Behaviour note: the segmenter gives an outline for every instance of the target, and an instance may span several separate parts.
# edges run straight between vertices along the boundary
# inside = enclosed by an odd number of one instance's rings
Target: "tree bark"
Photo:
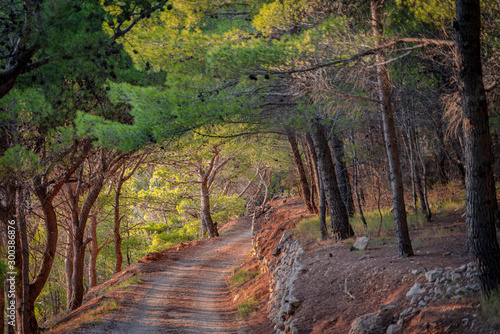
[[[290,128],[286,126],[286,132],[287,136],[290,146],[292,154],[293,159],[298,173],[300,184],[302,191],[302,196],[305,203],[310,213],[314,213],[318,210],[314,208],[314,204],[311,200],[311,191],[308,182],[307,177],[301,156],[299,150],[296,138],[294,131]]]
[[[97,175],[93,185],[80,211],[78,208],[79,194],[78,190],[75,195],[76,200],[73,205],[74,205],[73,210],[77,209],[79,213],[75,221],[73,219],[73,248],[74,252],[73,267],[73,275],[71,281],[73,291],[69,303],[69,310],[73,310],[79,307],[83,301],[84,289],[83,283],[85,251],[86,245],[92,240],[84,240],[86,226],[91,209],[104,185],[104,172],[107,168],[107,166],[103,166],[103,170]]]
[[[121,221],[120,212],[120,199],[122,186],[124,182],[125,165],[124,164],[122,171],[119,176],[118,181],[117,187],[115,191],[114,202],[114,227],[113,231],[114,243],[115,263],[115,267],[114,272],[117,273],[122,270],[123,256],[121,250],[122,239],[120,233],[120,225]]]
[[[395,228],[398,241],[398,250],[401,257],[414,256],[408,229],[404,195],[403,182],[398,150],[396,133],[392,110],[392,104],[389,89],[390,85],[385,62],[386,58],[384,53],[376,54],[378,87],[379,101],[379,109],[382,115],[383,126],[386,150],[390,172],[391,187],[393,195],[392,199],[394,210]],[[377,43],[380,47],[383,43],[380,39],[383,35],[382,30],[382,5],[381,0],[371,0],[372,21],[374,36],[378,39]]]
[[[319,193],[318,189],[317,180],[318,180],[317,175],[317,167],[312,156],[312,152],[307,143],[307,138],[306,141],[301,141],[303,150],[308,172],[309,170],[309,178],[311,182],[310,192],[311,194],[310,200],[315,210],[315,214],[319,213],[318,209],[318,205],[316,201]],[[312,145],[312,151],[314,148]]]
[[[316,183],[318,184],[317,190],[317,194],[316,194],[319,200],[321,194],[320,191],[319,186],[320,178],[318,170],[318,160],[315,149],[313,140],[312,139],[311,135],[308,131],[305,136],[307,146],[309,154],[310,154],[311,166],[311,170],[312,178],[314,178]]]
[[[97,258],[99,251],[97,236],[97,224],[98,226],[97,217],[97,213],[95,211],[91,216],[90,236],[92,240],[91,239],[90,248],[89,273],[89,287],[91,288],[97,285],[97,279],[96,268]]]
[[[319,172],[325,191],[326,198],[328,205],[331,220],[332,232],[335,239],[342,240],[350,237],[355,234],[350,225],[348,215],[344,204],[342,200],[337,182],[335,169],[331,155],[329,146],[324,133],[324,128],[319,117],[315,117],[313,121],[314,131],[310,132],[314,145],[318,161]]]
[[[495,208],[496,198],[494,177],[492,168],[494,161],[492,150],[492,144],[489,129],[488,106],[483,81],[480,50],[480,31],[481,27],[480,0],[456,0],[456,20],[454,21],[456,48],[456,56],[462,112],[462,123],[464,138],[466,174],[466,221],[468,232],[468,242],[479,273],[479,278],[482,292],[487,296],[500,285],[500,249],[496,235],[495,224]]]
[[[333,131],[331,137],[330,141],[335,160],[338,183],[341,196],[346,207],[347,212],[350,217],[354,216],[355,212],[355,208],[354,203],[352,190],[347,169],[346,164],[344,160],[345,155],[344,146],[343,142],[340,139],[335,131]]]

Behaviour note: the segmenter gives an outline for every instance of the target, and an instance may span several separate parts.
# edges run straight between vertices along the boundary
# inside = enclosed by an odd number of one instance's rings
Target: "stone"
[[[443,273],[443,269],[441,268],[435,268],[437,269],[427,271],[425,274],[425,276],[428,282],[433,282],[441,277]]]
[[[396,305],[387,304],[383,304],[379,306],[381,311],[392,310],[396,309]]]
[[[412,269],[411,274],[416,275],[420,273],[420,270],[416,269],[414,270],[413,271]]]
[[[413,307],[409,307],[403,311],[400,315],[401,318],[403,318],[413,313],[414,309]]]
[[[412,297],[415,295],[420,294],[426,292],[426,290],[425,288],[421,288],[421,286],[419,283],[415,283],[413,287],[406,293],[406,297]]]
[[[478,283],[470,283],[472,284],[468,284],[466,287],[467,290],[476,291],[480,291],[480,284]]]
[[[462,275],[458,272],[452,272],[450,276],[451,281],[456,281],[462,278]]]
[[[350,329],[349,334],[384,334],[386,333],[383,319],[381,313],[370,313],[357,318],[353,322]]]
[[[399,328],[400,327],[396,324],[392,324],[389,326],[388,327],[386,331],[386,334],[396,334],[398,332]]]
[[[361,237],[357,238],[355,243],[352,245],[351,250],[364,250],[366,249],[368,245],[369,239],[368,237]]]

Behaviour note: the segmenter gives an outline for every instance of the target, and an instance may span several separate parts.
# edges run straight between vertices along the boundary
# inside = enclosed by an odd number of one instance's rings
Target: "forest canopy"
[[[430,222],[433,214],[427,190],[454,182],[465,185],[470,250],[479,269],[482,292],[487,296],[500,284],[500,251],[496,234],[498,212],[495,183],[498,173],[499,87],[498,1],[458,0],[332,1],[278,0],[274,1],[134,0],[25,1],[5,0],[0,5],[0,218],[5,239],[8,221],[16,221],[16,270],[23,288],[18,300],[16,332],[35,333],[41,324],[64,310],[74,310],[82,304],[84,293],[146,254],[191,239],[219,236],[219,227],[238,215],[254,215],[274,196],[301,196],[309,211],[320,216],[322,236],[340,241],[353,237],[352,216],[363,216],[364,196],[381,199],[387,193],[386,204],[392,207],[399,257],[413,256],[407,218],[408,211],[419,211]],[[0,253],[6,254],[7,239],[1,241]]]

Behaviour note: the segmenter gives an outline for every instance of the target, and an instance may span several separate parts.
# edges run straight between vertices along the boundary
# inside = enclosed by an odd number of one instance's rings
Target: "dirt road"
[[[228,306],[228,288],[225,280],[227,276],[238,262],[251,250],[251,233],[248,221],[242,219],[226,235],[206,243],[185,249],[178,260],[170,263],[162,270],[148,276],[140,287],[140,296],[120,313],[118,319],[106,324],[105,333],[135,334],[172,333],[238,333],[241,325],[237,321],[234,313]],[[157,265],[162,266],[161,260]]]

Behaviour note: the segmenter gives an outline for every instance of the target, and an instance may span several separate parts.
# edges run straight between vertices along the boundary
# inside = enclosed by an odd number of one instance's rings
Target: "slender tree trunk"
[[[396,133],[392,110],[392,104],[389,89],[390,85],[388,77],[386,65],[384,63],[386,59],[383,53],[376,54],[379,99],[380,101],[379,106],[382,116],[384,135],[390,173],[391,186],[393,194],[392,198],[394,209],[394,215],[396,231],[398,242],[399,255],[403,257],[414,255],[408,229],[405,204],[403,182],[398,150]],[[380,38],[383,36],[382,29],[382,5],[381,0],[371,0],[371,6],[373,30],[375,37]],[[383,42],[379,39],[377,43],[380,46]]]
[[[316,184],[318,185],[317,190],[317,196],[320,201],[321,194],[320,187],[319,189],[320,178],[318,166],[318,160],[316,152],[312,138],[310,133],[306,133],[305,136],[307,146],[309,154],[310,154],[311,165],[310,169],[311,169],[312,178],[314,178]],[[323,192],[324,194],[324,189]],[[326,202],[325,205],[326,207]]]
[[[311,193],[306,174],[302,159],[299,150],[295,134],[291,128],[287,127],[286,130],[287,137],[289,142],[294,162],[298,173],[300,184],[302,191],[302,196],[305,203],[310,213],[314,213],[317,209],[315,210],[313,201],[311,203]]]
[[[492,167],[494,162],[489,126],[488,108],[483,81],[480,50],[480,31],[481,27],[480,0],[456,0],[456,21],[454,21],[456,48],[456,55],[462,111],[462,124],[464,136],[466,172],[466,203],[467,209],[466,220],[468,232],[468,240],[472,255],[477,265],[482,292],[487,296],[500,285],[500,249],[496,235],[495,222],[495,208],[496,198],[494,177]]]
[[[119,177],[114,199],[114,227],[113,231],[114,243],[115,263],[115,267],[114,272],[117,273],[122,270],[123,256],[121,250],[122,239],[120,233],[120,225],[121,221],[120,212],[120,201],[121,191],[123,183],[123,179],[126,167],[124,165]]]
[[[344,146],[343,142],[340,139],[335,131],[333,131],[331,137],[331,145],[335,160],[337,176],[339,187],[340,192],[347,211],[350,217],[354,216],[355,212],[355,209],[353,197],[352,190],[347,169],[346,164],[344,160],[345,155]]]
[[[319,202],[319,218],[320,228],[322,240],[327,240],[328,238],[328,232],[326,222],[326,206],[325,191],[323,183],[321,177],[318,177]],[[317,165],[317,174],[320,175],[321,171]]]
[[[97,235],[97,225],[98,223],[97,218],[97,214],[95,211],[91,216],[91,221],[90,232],[92,240],[91,239],[90,248],[89,273],[89,284],[90,288],[97,286],[97,281],[96,266],[98,254],[99,253]]]
[[[318,193],[317,176],[317,167],[313,161],[312,154],[306,142],[305,143],[302,139],[301,143],[306,163],[307,169],[309,172],[309,177],[311,186],[310,189],[310,201],[312,204],[315,211],[313,213],[318,214],[318,205],[316,201]]]
[[[359,180],[359,163],[357,155],[356,145],[355,142],[354,137],[351,130],[350,138],[354,149],[353,150],[353,169],[354,173],[353,178],[354,191],[356,196],[358,206],[358,210],[364,226],[366,232],[368,231],[368,227],[363,213],[360,196],[358,189],[359,188],[358,184]]]
[[[318,159],[318,164],[321,178],[325,191],[326,198],[328,202],[329,211],[331,220],[332,229],[332,233],[335,239],[342,240],[350,237],[354,235],[352,228],[349,223],[348,215],[344,204],[342,200],[337,182],[335,169],[331,155],[329,146],[324,133],[324,128],[319,117],[315,117],[314,121],[314,131],[311,132],[311,136],[313,141]]]
[[[18,211],[18,222],[22,254],[22,274],[21,280],[22,284],[21,291],[21,319],[17,322],[21,325],[20,332],[28,334],[29,332],[30,317],[34,314],[34,310],[29,310],[30,305],[29,300],[29,250],[25,212],[26,199],[24,196],[24,190],[22,187],[18,187],[18,203],[17,207]]]
[[[418,136],[418,131],[414,129],[414,138],[416,157],[420,162],[421,168],[422,174],[421,172],[422,177],[421,184],[421,196],[420,194],[422,204],[421,205],[423,211],[426,216],[427,221],[430,222],[432,217],[432,213],[428,202],[427,183],[426,184],[427,170],[426,165],[421,152],[420,147]]]
[[[69,310],[70,303],[71,298],[72,300],[73,291],[71,282],[73,275],[73,266],[74,254],[71,227],[70,225],[68,232],[67,239],[67,243],[65,255],[65,264],[66,286],[66,306]]]

